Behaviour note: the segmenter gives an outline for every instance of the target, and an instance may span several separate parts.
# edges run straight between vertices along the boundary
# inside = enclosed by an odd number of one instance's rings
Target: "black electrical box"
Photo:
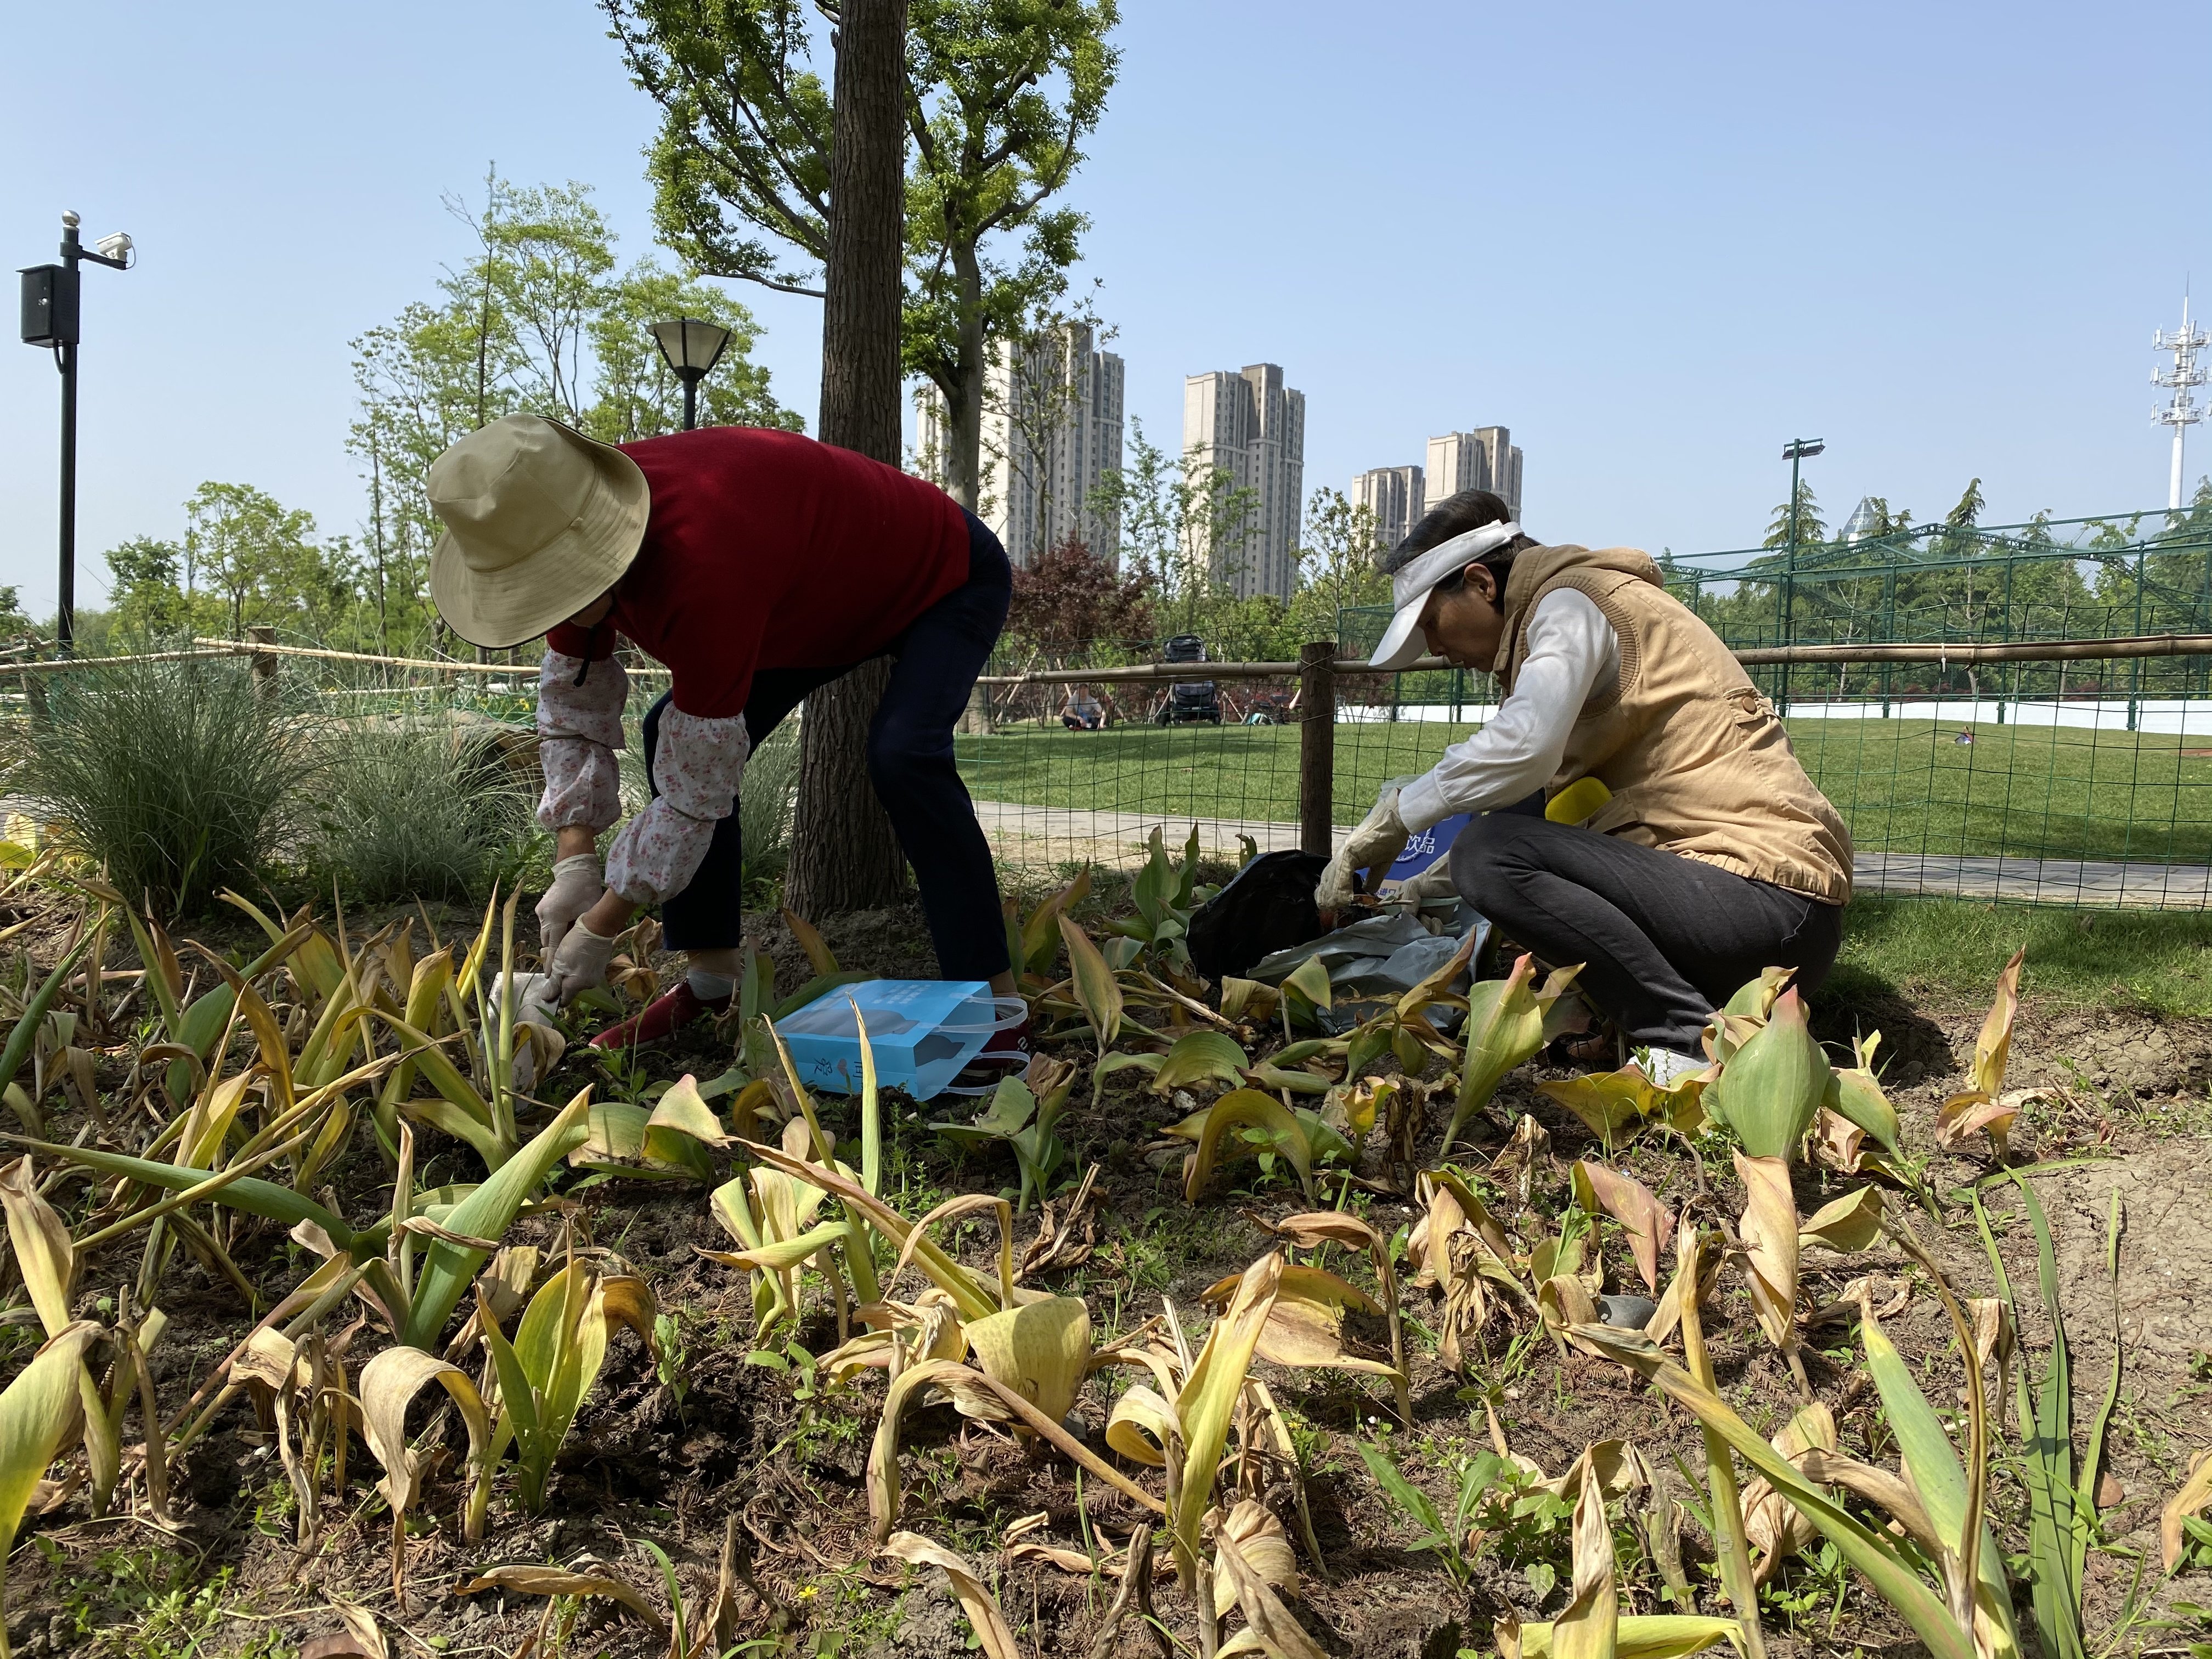
[[[46,264],[21,270],[21,337],[24,343],[37,346],[73,345],[79,343],[81,274],[61,264]]]

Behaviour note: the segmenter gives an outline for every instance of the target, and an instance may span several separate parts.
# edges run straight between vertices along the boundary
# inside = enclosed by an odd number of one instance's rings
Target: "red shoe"
[[[1030,1020],[1024,1018],[1019,1024],[997,1031],[948,1086],[961,1089],[988,1089],[1006,1076],[1021,1074],[1033,1057]]]
[[[627,1048],[661,1040],[702,1017],[717,1017],[727,1011],[731,1002],[730,996],[711,1000],[700,998],[685,980],[679,980],[676,986],[629,1018],[609,1027],[590,1038],[591,1046],[599,1048]]]

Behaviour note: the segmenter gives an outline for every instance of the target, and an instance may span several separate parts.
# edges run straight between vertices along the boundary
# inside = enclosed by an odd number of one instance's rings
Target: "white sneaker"
[[[1655,1088],[1671,1088],[1681,1079],[1707,1069],[1710,1062],[1705,1058],[1657,1048],[1636,1049],[1634,1058]]]

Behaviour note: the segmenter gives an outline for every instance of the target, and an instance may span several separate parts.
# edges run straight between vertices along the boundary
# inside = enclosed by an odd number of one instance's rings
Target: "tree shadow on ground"
[[[1905,1086],[1956,1071],[1960,1064],[1943,1029],[1914,1006],[1893,981],[1861,965],[1839,963],[1811,1000],[1811,1027],[1816,1037],[1832,1047],[1849,1050],[1866,1033],[1879,1030],[1883,1039],[1875,1063],[1886,1085]]]

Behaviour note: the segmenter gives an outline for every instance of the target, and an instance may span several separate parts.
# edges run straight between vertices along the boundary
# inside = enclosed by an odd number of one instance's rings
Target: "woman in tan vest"
[[[1852,876],[1850,835],[1802,769],[1773,710],[1711,629],[1664,590],[1656,563],[1638,550],[1541,545],[1521,532],[1495,494],[1465,490],[1432,508],[1381,562],[1393,580],[1395,617],[1372,661],[1401,669],[1426,649],[1463,667],[1496,673],[1505,696],[1496,715],[1418,779],[1390,785],[1324,874],[1316,898],[1325,910],[1350,902],[1352,871],[1388,866],[1408,838],[1457,812],[1478,813],[1424,883],[1449,885],[1511,939],[1551,965],[1584,963],[1578,984],[1662,1082],[1703,1064],[1698,1036],[1717,1006],[1767,965],[1796,967],[1800,987],[1814,990],[1833,963]],[[1579,825],[1546,819],[1545,801],[1583,777],[1602,781],[1611,798]]]

